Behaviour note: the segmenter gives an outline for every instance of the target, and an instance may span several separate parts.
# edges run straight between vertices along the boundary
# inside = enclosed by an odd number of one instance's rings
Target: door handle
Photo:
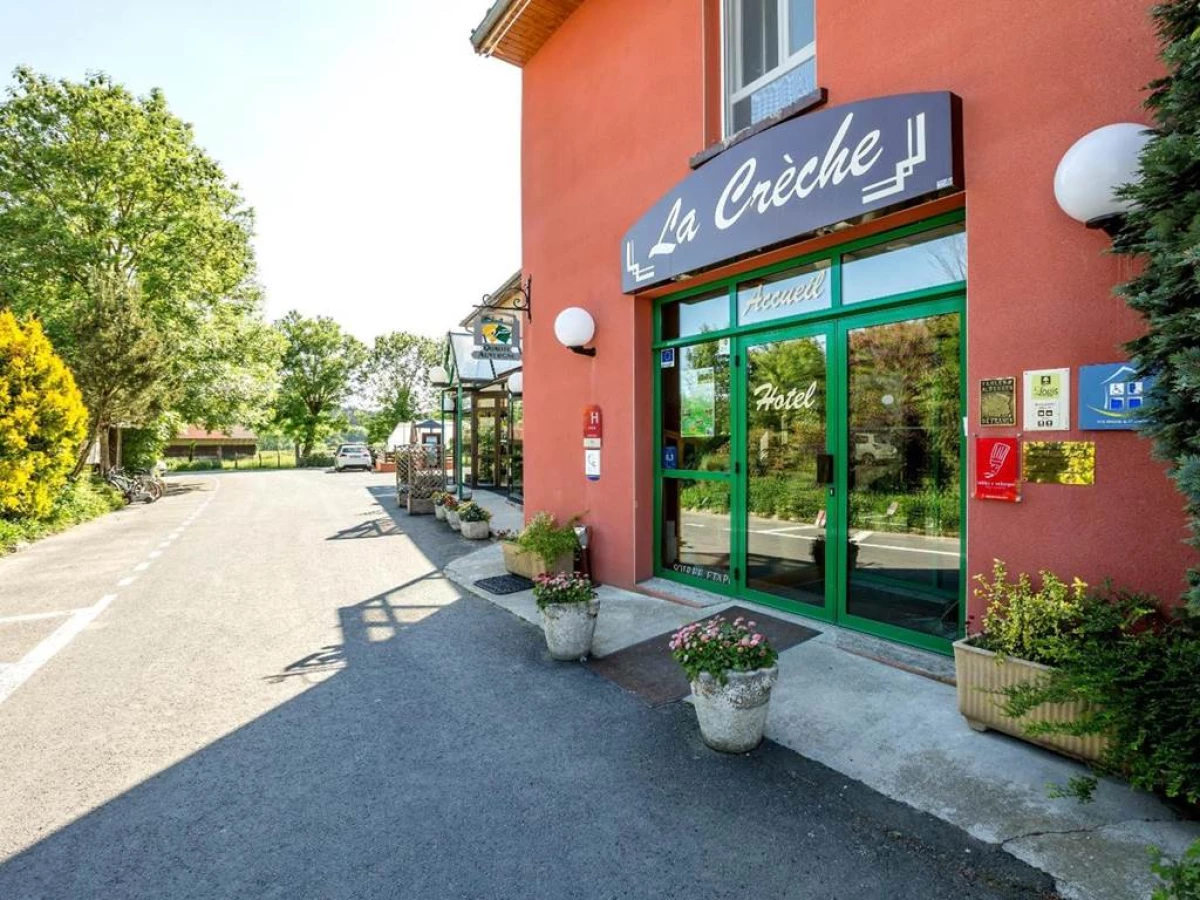
[[[817,484],[832,485],[834,481],[834,455],[826,453],[818,453],[816,459],[817,463],[816,480]]]

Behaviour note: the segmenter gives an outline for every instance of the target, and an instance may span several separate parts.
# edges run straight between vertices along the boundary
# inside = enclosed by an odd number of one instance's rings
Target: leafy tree
[[[51,79],[21,67],[0,108],[0,305],[39,316],[55,346],[76,372],[96,369],[103,342],[81,340],[80,320],[98,309],[98,284],[138,293],[124,308],[149,337],[141,349],[155,356],[160,401],[172,403],[186,418],[214,427],[231,425],[268,400],[279,346],[261,317],[251,246],[252,213],[219,166],[196,145],[191,127],[172,114],[160,90],[138,98],[103,74],[89,74],[81,83]],[[120,388],[129,394],[149,395],[144,365]],[[109,414],[94,409],[94,430]]]
[[[1152,83],[1148,104],[1157,126],[1141,157],[1140,182],[1124,189],[1123,195],[1137,203],[1113,245],[1116,253],[1139,257],[1145,264],[1140,274],[1118,289],[1130,307],[1143,315],[1148,327],[1145,335],[1127,346],[1143,373],[1155,376],[1153,386],[1147,393],[1148,423],[1142,430],[1154,440],[1156,454],[1170,463],[1172,476],[1185,498],[1193,534],[1191,543],[1200,548],[1200,272],[1200,7],[1192,0],[1174,0],[1153,8],[1168,74]],[[1190,571],[1189,609],[1200,615],[1200,568]]]
[[[398,422],[413,420],[422,409],[436,402],[427,374],[428,370],[439,363],[444,351],[444,343],[430,338],[398,331],[376,337],[365,372],[364,391],[366,397],[375,410],[366,423],[370,443],[383,443]]]
[[[0,310],[0,516],[44,517],[50,513],[53,502],[66,480],[85,432],[86,412],[78,389],[69,371],[45,336],[39,323],[33,320],[22,326],[11,312]]]
[[[123,277],[109,273],[91,278],[88,299],[81,304],[68,332],[76,380],[90,414],[87,440],[75,466],[76,474],[82,469],[87,449],[106,427],[118,424],[150,421],[163,413],[175,395],[166,340],[147,310],[143,296],[135,284],[124,283]]]
[[[275,325],[286,343],[280,373],[280,382],[275,408],[275,425],[300,445],[300,457],[309,457],[317,441],[334,433],[345,424],[341,408],[360,378],[367,358],[367,349],[360,341],[343,331],[335,321],[327,317],[307,318],[293,310]]]

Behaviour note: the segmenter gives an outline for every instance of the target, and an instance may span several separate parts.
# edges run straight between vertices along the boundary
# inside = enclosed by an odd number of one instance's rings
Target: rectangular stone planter
[[[457,510],[447,509],[446,512],[446,522],[452,529],[456,531],[460,530],[461,524]]]
[[[1103,736],[1091,735],[1080,737],[1058,734],[1029,736],[1025,726],[1040,722],[1062,723],[1076,721],[1086,708],[1081,702],[1061,703],[1046,703],[1018,718],[1005,716],[1003,709],[1006,699],[1003,692],[1007,688],[1040,680],[1053,669],[1044,665],[1012,657],[999,658],[996,653],[972,646],[964,639],[954,643],[958,707],[970,727],[977,731],[996,730],[1086,762],[1095,761],[1102,755],[1106,743]]]
[[[538,575],[549,572],[564,573],[573,571],[573,555],[569,553],[563,555],[551,566],[547,566],[540,556],[522,549],[519,544],[511,541],[503,541],[501,545],[503,550],[505,565],[508,572],[531,579]]]
[[[420,499],[413,497],[410,492],[407,499],[407,510],[410,515],[428,515],[433,513],[434,509],[432,498],[424,498]]]
[[[460,531],[464,538],[475,540],[486,540],[490,535],[490,526],[488,521],[470,521],[460,520]]]

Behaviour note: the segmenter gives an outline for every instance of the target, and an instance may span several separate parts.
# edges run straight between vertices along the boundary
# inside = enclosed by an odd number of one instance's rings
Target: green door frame
[[[859,328],[957,312],[960,324],[960,411],[966,413],[966,283],[961,281],[845,305],[841,303],[841,254],[966,220],[964,210],[958,211],[672,295],[657,300],[653,322],[654,485],[653,552],[655,574],[668,580],[827,621],[939,653],[951,654],[951,641],[848,614],[846,607],[847,576],[844,550],[848,536],[848,446],[849,436],[846,352],[849,331]],[[835,461],[835,492],[827,496],[826,553],[827,591],[825,607],[810,607],[746,587],[745,556],[749,513],[746,492],[748,478],[745,439],[745,349],[761,342],[822,334],[827,334],[827,446]],[[659,362],[660,351],[729,337],[731,345],[730,392],[730,470],[721,472],[662,468],[662,392]],[[720,584],[666,568],[662,563],[663,484],[666,479],[719,481],[728,485],[730,497],[730,583]],[[737,327],[737,283],[798,267],[823,259],[831,260],[832,308],[741,328]],[[663,339],[661,309],[666,303],[723,290],[728,293],[729,326],[675,339]],[[960,503],[960,591],[958,632],[961,636],[965,624],[967,436],[963,434],[959,443]]]

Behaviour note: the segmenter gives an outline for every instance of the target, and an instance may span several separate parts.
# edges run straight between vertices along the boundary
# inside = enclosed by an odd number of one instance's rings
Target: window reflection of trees
[[[960,374],[958,316],[948,315],[851,331],[849,339],[849,407],[851,495],[850,509],[851,527],[953,536],[959,532]],[[869,459],[853,450],[862,435],[869,435],[874,447],[892,448],[894,452],[873,454]]]
[[[748,354],[747,407],[747,457],[750,513],[758,516],[812,522],[824,507],[824,491],[816,482],[816,457],[826,449],[826,346],[823,336],[770,343],[752,348]],[[801,408],[775,408],[802,405]]]

